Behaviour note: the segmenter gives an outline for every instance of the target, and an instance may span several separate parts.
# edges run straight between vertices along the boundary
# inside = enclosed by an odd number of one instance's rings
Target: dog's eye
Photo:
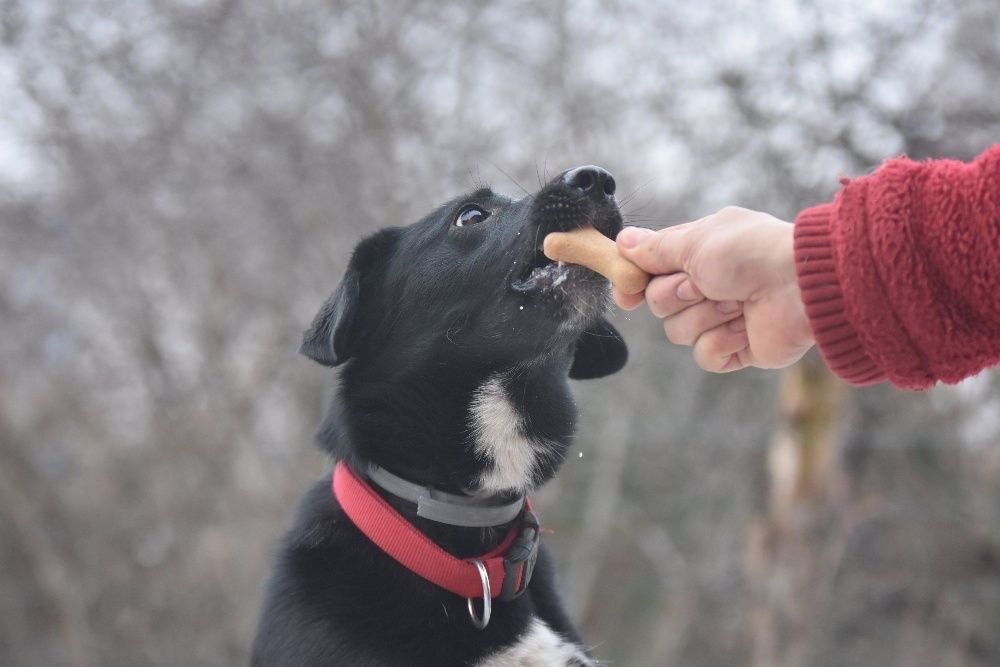
[[[460,227],[476,224],[484,221],[490,217],[491,213],[478,206],[470,206],[463,209],[458,215],[455,220],[455,226]]]

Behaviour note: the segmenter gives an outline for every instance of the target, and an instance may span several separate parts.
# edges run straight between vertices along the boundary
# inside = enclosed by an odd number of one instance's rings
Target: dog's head
[[[610,173],[590,165],[565,172],[531,196],[515,200],[483,188],[450,201],[411,226],[386,229],[362,241],[355,250],[339,287],[318,313],[304,337],[301,352],[323,365],[345,365],[338,405],[320,436],[339,456],[370,461],[409,476],[466,491],[522,490],[548,478],[562,459],[573,429],[574,411],[565,378],[598,378],[620,370],[628,357],[622,337],[603,317],[610,301],[607,280],[583,267],[550,262],[541,251],[545,234],[590,224],[612,239],[623,228]]]

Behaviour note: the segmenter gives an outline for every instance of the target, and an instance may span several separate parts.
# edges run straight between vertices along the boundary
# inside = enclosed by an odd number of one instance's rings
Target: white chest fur
[[[535,617],[531,622],[526,633],[513,645],[487,656],[481,661],[476,663],[475,667],[591,667],[596,664],[587,657],[579,646],[566,640],[556,633],[545,623]]]
[[[525,433],[524,419],[510,399],[500,376],[494,376],[487,380],[474,394],[470,410],[476,454],[488,463],[480,479],[480,490],[494,493],[513,490],[524,492],[532,488],[536,463],[540,457],[553,456],[553,445],[543,439],[530,437]]]

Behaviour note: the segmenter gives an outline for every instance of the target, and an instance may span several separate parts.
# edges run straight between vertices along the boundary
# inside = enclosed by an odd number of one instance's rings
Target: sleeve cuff
[[[835,204],[823,204],[803,211],[796,217],[794,233],[794,248],[797,278],[805,309],[819,350],[829,368],[843,380],[854,385],[869,385],[885,380],[887,376],[865,350],[857,331],[846,317],[844,297],[838,276],[831,238],[830,221],[835,212]]]

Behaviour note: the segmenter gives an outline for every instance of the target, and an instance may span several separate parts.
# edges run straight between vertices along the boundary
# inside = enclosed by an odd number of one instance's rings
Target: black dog
[[[359,243],[341,283],[306,332],[301,352],[324,365],[344,365],[337,397],[317,437],[338,461],[335,494],[326,478],[306,495],[270,581],[253,652],[254,665],[425,666],[581,666],[594,664],[558,601],[548,556],[538,549],[537,528],[523,495],[552,477],[563,461],[575,427],[575,406],[566,380],[602,377],[621,369],[628,355],[620,334],[602,317],[609,303],[607,280],[583,267],[550,262],[540,251],[545,234],[591,224],[612,239],[622,227],[610,173],[590,165],[565,172],[532,196],[516,201],[483,188],[447,203],[413,225],[383,230]]]

